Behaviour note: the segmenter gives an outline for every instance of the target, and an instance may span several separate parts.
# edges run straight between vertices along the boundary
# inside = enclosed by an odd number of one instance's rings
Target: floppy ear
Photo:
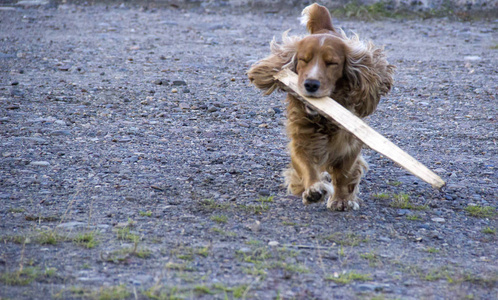
[[[348,83],[350,92],[349,93],[348,102],[354,106],[355,111],[358,116],[363,117],[371,114],[376,108],[379,102],[380,98],[389,92],[393,84],[393,75],[395,67],[386,60],[383,49],[375,47],[371,42],[365,44],[359,40],[358,36],[355,34],[352,38],[344,38],[348,49],[347,54],[344,73]]]
[[[253,64],[247,73],[250,80],[254,85],[265,92],[265,95],[269,95],[277,88],[279,83],[273,76],[283,69],[288,68],[295,72],[296,66],[296,59],[297,45],[301,38],[294,36],[290,37],[287,35],[289,31],[285,31],[282,37],[282,43],[277,43],[274,38],[270,44],[271,51],[271,55]]]

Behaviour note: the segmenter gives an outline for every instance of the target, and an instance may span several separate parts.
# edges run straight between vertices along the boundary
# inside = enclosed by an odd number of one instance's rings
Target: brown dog
[[[347,37],[342,30],[337,31],[333,26],[329,12],[326,8],[317,4],[313,4],[303,9],[301,21],[306,25],[311,35],[304,37],[290,37],[284,32],[282,44],[271,41],[271,55],[253,65],[248,72],[249,79],[257,87],[269,94],[279,87],[273,76],[284,68],[289,68],[298,74],[298,82],[301,92],[310,97],[320,97],[329,96],[359,117],[364,117],[372,113],[376,108],[381,96],[385,95],[392,87],[394,66],[388,63],[381,49],[376,47],[371,43],[362,43],[357,36]],[[304,205],[322,201],[328,196],[327,207],[332,210],[359,209],[358,187],[362,176],[368,167],[361,155],[362,143],[348,132],[323,117],[289,94],[287,98],[287,133],[291,140],[289,145],[291,157],[291,165],[284,173],[286,184],[289,192],[302,196]]]

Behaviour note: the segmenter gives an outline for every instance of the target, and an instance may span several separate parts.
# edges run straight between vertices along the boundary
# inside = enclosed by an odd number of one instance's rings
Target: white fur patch
[[[321,71],[319,66],[318,61],[317,61],[310,71],[308,75],[309,80],[310,79],[314,79],[317,80],[320,76],[320,71]]]

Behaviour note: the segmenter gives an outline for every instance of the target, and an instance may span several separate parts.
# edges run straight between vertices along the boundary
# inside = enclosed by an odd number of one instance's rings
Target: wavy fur
[[[319,81],[319,87],[332,98],[349,110],[360,117],[368,116],[375,110],[382,96],[388,93],[393,84],[394,66],[389,64],[386,59],[382,48],[376,47],[371,41],[363,42],[355,33],[349,37],[341,30],[335,30],[332,25],[328,11],[324,7],[314,4],[304,9],[301,20],[311,33],[311,39],[301,36],[289,36],[288,31],[284,32],[280,43],[274,39],[270,44],[271,54],[253,65],[248,72],[249,80],[267,95],[280,87],[279,82],[273,76],[281,70],[287,68],[299,73],[301,86],[306,89],[306,81]],[[287,133],[290,138],[289,148],[291,156],[291,167],[284,172],[285,181],[289,191],[297,195],[302,195],[304,204],[320,202],[328,196],[327,207],[333,210],[359,209],[359,200],[357,196],[359,189],[359,183],[368,166],[361,155],[362,143],[350,133],[342,129],[336,124],[309,109],[303,102],[288,94],[287,119]],[[324,52],[323,41],[330,37],[329,45],[334,45],[332,49],[343,58],[340,62],[343,69],[329,69],[327,62],[318,60],[308,61],[306,54],[312,51],[312,57],[321,57]],[[330,174],[331,182],[323,179],[322,172]],[[297,51],[303,51],[299,56]]]

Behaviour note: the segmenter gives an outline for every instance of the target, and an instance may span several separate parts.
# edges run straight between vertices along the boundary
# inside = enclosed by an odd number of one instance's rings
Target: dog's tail
[[[306,26],[308,31],[312,34],[316,33],[320,33],[320,31],[331,31],[336,32],[332,24],[332,20],[329,12],[327,8],[316,3],[315,4],[310,5],[303,9],[300,20],[302,25]]]

